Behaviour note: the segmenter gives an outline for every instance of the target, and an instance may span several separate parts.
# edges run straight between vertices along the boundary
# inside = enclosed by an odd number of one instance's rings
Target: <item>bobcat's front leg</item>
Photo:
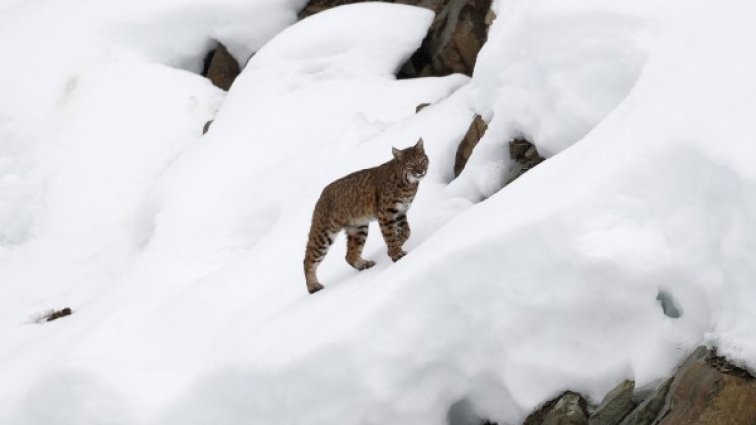
[[[406,253],[402,248],[403,241],[400,237],[397,224],[399,215],[386,211],[379,214],[378,220],[382,234],[388,249],[388,256],[395,262],[406,255]]]
[[[400,240],[400,245],[402,245],[410,238],[411,230],[409,224],[407,220],[406,214],[402,213],[397,218],[396,224],[397,224],[399,240]]]

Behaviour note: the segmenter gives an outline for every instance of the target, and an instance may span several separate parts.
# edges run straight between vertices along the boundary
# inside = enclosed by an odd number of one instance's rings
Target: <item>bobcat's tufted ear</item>
[[[423,140],[421,137],[416,144],[415,147],[415,149],[422,151],[424,150],[423,147]]]
[[[401,161],[403,158],[403,152],[400,150],[396,148],[392,147],[392,154],[394,158],[398,161]]]

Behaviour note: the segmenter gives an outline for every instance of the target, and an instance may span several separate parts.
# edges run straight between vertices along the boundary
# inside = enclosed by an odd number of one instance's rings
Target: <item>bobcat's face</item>
[[[426,175],[429,163],[428,158],[424,151],[422,138],[420,139],[416,145],[402,150],[393,149],[394,156],[402,167],[403,172],[408,181],[415,183],[422,179]]]

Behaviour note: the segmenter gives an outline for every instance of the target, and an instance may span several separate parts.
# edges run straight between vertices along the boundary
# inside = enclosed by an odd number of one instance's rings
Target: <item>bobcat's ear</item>
[[[415,147],[415,149],[422,151],[423,151],[423,140],[421,137],[416,144]]]
[[[401,161],[403,157],[403,152],[400,150],[396,148],[392,147],[392,154],[394,158],[398,161]]]

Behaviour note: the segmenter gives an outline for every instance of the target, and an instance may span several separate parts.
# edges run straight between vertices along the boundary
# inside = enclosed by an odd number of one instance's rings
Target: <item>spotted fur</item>
[[[363,270],[374,266],[375,262],[362,258],[362,252],[368,233],[370,221],[378,220],[390,259],[397,261],[407,253],[401,248],[410,236],[410,228],[406,214],[412,203],[417,192],[419,182],[427,173],[428,159],[424,151],[422,138],[414,146],[400,150],[392,147],[393,159],[379,166],[355,172],[333,182],[326,186],[315,206],[304,259],[304,271],[308,293],[314,293],[324,288],[316,276],[317,268],[325,257],[336,236],[341,230],[345,230],[347,237],[347,247],[346,262],[358,270]]]

